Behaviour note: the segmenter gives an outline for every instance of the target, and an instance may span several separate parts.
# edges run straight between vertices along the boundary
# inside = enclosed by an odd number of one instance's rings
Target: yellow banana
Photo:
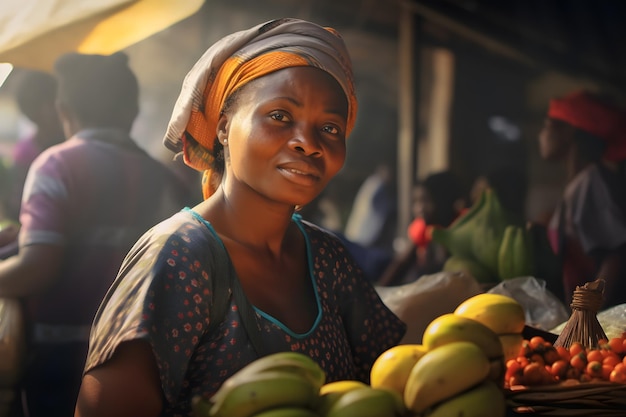
[[[398,409],[398,402],[394,393],[387,390],[366,387],[364,388],[358,388],[345,393],[341,397],[331,408],[326,415],[326,417],[391,417],[400,416],[403,411]]]
[[[504,417],[506,414],[506,404],[504,394],[501,388],[491,381],[486,381],[435,406],[425,417],[451,417],[455,416],[472,417]]]
[[[262,411],[281,406],[297,406],[314,409],[319,397],[319,387],[315,385],[306,377],[298,373],[283,371],[268,370],[263,372],[254,373],[236,378],[230,378],[224,382],[216,394],[211,400],[212,404],[209,415],[211,417],[249,417]]]
[[[463,341],[468,341],[473,343],[480,347],[488,359],[501,359],[503,356],[502,346],[497,334],[488,327],[481,323],[472,319],[451,313],[446,313],[436,318],[429,323],[424,332],[422,338],[422,344],[429,350],[452,342]]]
[[[270,409],[253,415],[252,417],[319,417],[321,415],[310,409],[301,407],[278,407],[276,408]]]
[[[454,314],[473,319],[482,323],[493,330],[497,335],[512,334],[519,334],[523,331],[525,324],[525,313],[522,305],[513,298],[501,294],[481,293],[470,298],[461,303],[455,310]]]
[[[465,341],[459,341],[446,344],[435,348],[422,357],[413,367],[404,391],[404,401],[408,409],[417,414],[422,413],[439,402],[446,400],[486,380],[490,370],[489,360],[482,349],[474,343]]]
[[[355,389],[362,388],[370,388],[366,383],[356,380],[340,380],[338,381],[329,382],[322,386],[319,392],[320,396],[316,410],[321,416],[326,416],[328,412],[339,399],[344,394]]]
[[[365,383],[357,380],[339,380],[337,381],[329,382],[323,385],[320,389],[320,395],[324,395],[328,393],[344,393],[352,390],[356,388],[360,388],[369,386]]]
[[[445,262],[442,268],[443,271],[450,272],[463,272],[471,276],[479,282],[484,283],[490,283],[495,281],[496,277],[486,268],[477,261],[472,258],[464,258],[452,255]]]
[[[257,359],[244,367],[231,377],[232,379],[243,378],[255,373],[264,372],[269,370],[295,372],[300,374],[310,379],[313,384],[320,387],[325,383],[326,377],[324,370],[310,356],[297,352],[285,351],[267,355]]]
[[[402,344],[390,348],[381,354],[375,361],[372,366],[370,373],[370,385],[374,388],[380,388],[393,390],[402,396],[405,385],[413,365],[427,352],[427,348],[420,344]]]

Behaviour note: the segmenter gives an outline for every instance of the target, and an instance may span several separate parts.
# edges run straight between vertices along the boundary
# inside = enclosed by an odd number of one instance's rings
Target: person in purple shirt
[[[18,254],[0,262],[0,297],[19,297],[25,301],[29,347],[22,385],[28,416],[69,416],[73,414],[87,351],[89,330],[99,304],[114,278],[126,254],[138,237],[155,224],[193,202],[189,187],[178,179],[172,171],[145,152],[129,135],[139,110],[139,84],[128,63],[128,57],[122,53],[106,56],[71,53],[60,57],[54,65],[58,84],[57,108],[67,140],[44,151],[32,163],[25,183],[19,219],[21,224]]]

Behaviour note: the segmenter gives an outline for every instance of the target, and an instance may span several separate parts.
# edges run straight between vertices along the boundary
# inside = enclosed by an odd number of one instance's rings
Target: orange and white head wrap
[[[326,28],[304,20],[285,18],[260,24],[252,28],[234,33],[219,40],[208,49],[186,76],[166,132],[164,143],[167,148],[175,152],[182,152],[186,164],[194,169],[205,172],[205,178],[210,176],[216,130],[221,111],[227,98],[236,90],[249,82],[281,69],[300,66],[316,67],[329,73],[343,89],[348,101],[347,137],[354,126],[356,120],[357,104],[350,56],[340,35],[333,28]],[[215,190],[210,187],[211,181],[205,180],[203,187],[204,198],[208,198]]]
[[[604,158],[611,161],[620,161],[626,159],[626,112],[615,105],[602,101],[589,92],[583,91],[576,91],[561,98],[551,99],[547,117],[563,121],[596,137],[606,143]]]

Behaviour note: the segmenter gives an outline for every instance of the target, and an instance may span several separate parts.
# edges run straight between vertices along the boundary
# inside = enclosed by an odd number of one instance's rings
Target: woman
[[[545,124],[539,135],[541,157],[550,161],[565,161],[568,181],[561,200],[548,225],[548,231],[553,249],[563,260],[563,282],[566,300],[569,305],[575,287],[600,277],[606,281],[603,308],[626,302],[626,190],[624,163],[626,156],[626,129],[624,123],[626,117],[623,111],[600,96],[581,90],[561,98],[551,100]]]
[[[211,317],[211,280],[227,279],[206,268],[206,233],[212,233],[224,245],[261,330],[262,341],[269,351],[298,351],[311,355],[326,371],[328,380],[355,379],[367,381],[370,366],[379,354],[399,341],[406,326],[386,308],[338,239],[294,215],[296,208],[312,201],[344,164],[346,138],[353,127],[357,110],[350,59],[342,40],[336,32],[305,21],[281,18],[228,36],[211,47],[187,75],[164,141],[170,149],[181,151],[187,164],[204,172],[204,201],[192,209],[183,211],[153,228],[130,254],[96,318],[82,386],[77,403],[76,416],[161,416],[190,415],[191,398],[198,394],[208,399],[230,375],[258,357],[241,322],[240,307],[232,298],[224,317]],[[219,322],[216,332],[207,330],[213,320]]]

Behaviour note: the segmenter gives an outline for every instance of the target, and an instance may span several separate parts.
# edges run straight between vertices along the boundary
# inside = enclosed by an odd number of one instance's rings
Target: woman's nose
[[[317,136],[317,132],[312,129],[298,129],[296,133],[291,141],[292,148],[309,156],[318,156],[322,154],[322,148],[320,144],[319,138]]]

